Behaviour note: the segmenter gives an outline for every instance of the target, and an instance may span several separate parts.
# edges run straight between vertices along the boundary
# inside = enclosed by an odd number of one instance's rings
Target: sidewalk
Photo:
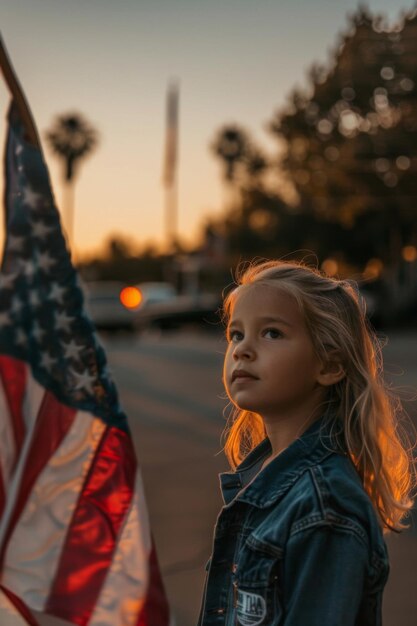
[[[416,626],[417,620],[417,536],[407,531],[404,535],[392,535],[387,538],[387,542],[390,558],[390,576],[385,591],[383,608],[384,626]]]

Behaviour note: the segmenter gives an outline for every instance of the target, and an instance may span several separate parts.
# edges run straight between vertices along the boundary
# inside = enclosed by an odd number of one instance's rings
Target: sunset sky
[[[164,195],[162,183],[165,125],[165,100],[168,81],[176,77],[180,84],[179,207],[178,236],[188,243],[196,241],[205,218],[210,215],[219,215],[224,208],[226,197],[219,164],[211,154],[209,147],[218,128],[227,122],[245,126],[272,155],[277,146],[265,127],[294,86],[306,84],[306,71],[313,61],[326,62],[328,51],[335,46],[338,33],[346,29],[346,15],[358,6],[354,0],[178,0],[0,0],[0,28],[11,58],[32,108],[42,139],[56,114],[72,111],[81,111],[100,131],[99,148],[81,167],[76,189],[75,244],[80,255],[96,252],[112,232],[132,238],[140,249],[151,242],[158,246],[164,244]],[[375,0],[368,3],[373,12],[383,12],[394,22],[403,10],[411,10],[416,2],[403,0]],[[61,171],[59,162],[43,142],[58,205],[62,199]],[[8,94],[4,86],[0,91],[1,120],[0,135],[4,138]]]

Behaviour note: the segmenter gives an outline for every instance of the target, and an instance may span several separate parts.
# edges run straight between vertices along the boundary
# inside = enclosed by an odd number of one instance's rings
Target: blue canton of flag
[[[24,130],[20,123],[16,109],[12,107],[9,113],[10,127],[6,150],[6,242],[0,281],[0,344],[3,352],[29,362],[36,380],[55,393],[58,399],[73,407],[92,411],[107,422],[127,430],[127,420],[119,406],[115,387],[108,375],[104,351],[96,339],[93,326],[83,309],[83,296],[61,230],[59,217],[50,189],[49,177],[39,149],[23,142]]]

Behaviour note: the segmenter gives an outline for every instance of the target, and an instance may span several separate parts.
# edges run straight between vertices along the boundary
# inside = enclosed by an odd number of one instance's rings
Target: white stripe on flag
[[[23,415],[27,431],[32,431],[33,426],[39,413],[39,411],[45,392],[44,388],[33,378],[30,368],[27,365],[26,381],[27,381],[25,394],[23,402]]]
[[[16,450],[14,435],[11,420],[12,419],[8,402],[1,377],[0,378],[0,466],[6,496],[9,488],[9,483],[15,458]]]
[[[89,626],[101,626],[106,623],[115,626],[133,626],[137,624],[139,612],[146,599],[149,583],[149,559],[152,545],[147,511],[141,474],[138,469],[135,479],[135,490],[130,509],[120,535],[117,540],[117,544],[111,565],[104,584],[97,601],[95,609],[89,622]]]
[[[16,608],[2,590],[0,588],[0,622],[1,626],[27,626],[28,622]]]
[[[24,417],[26,426],[26,433],[22,449],[13,476],[10,477],[10,483],[8,486],[6,505],[3,515],[0,521],[0,547],[2,543],[4,535],[8,526],[10,517],[12,515],[19,485],[21,481],[23,470],[25,466],[27,457],[30,447],[32,436],[40,406],[45,393],[44,389],[33,379],[29,368],[27,368],[25,397],[22,402],[25,408],[30,400],[34,403],[28,412],[29,418]],[[26,393],[28,397],[26,400]]]
[[[39,476],[31,492],[16,528],[11,536],[6,553],[3,580],[4,585],[10,588],[32,608],[41,611],[44,607],[58,564],[70,521],[86,476],[95,452],[106,426],[102,421],[85,412],[78,412],[69,431],[55,453]]]

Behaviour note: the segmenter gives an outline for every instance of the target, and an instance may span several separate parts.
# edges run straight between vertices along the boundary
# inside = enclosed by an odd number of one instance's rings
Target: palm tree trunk
[[[178,234],[178,186],[176,176],[171,184],[165,188],[165,233],[167,249],[169,251],[175,252],[176,245]]]
[[[63,212],[64,216],[64,222],[67,239],[68,246],[74,257],[75,250],[74,233],[74,186],[73,181],[65,181],[64,188],[64,204],[63,202],[64,210]]]

